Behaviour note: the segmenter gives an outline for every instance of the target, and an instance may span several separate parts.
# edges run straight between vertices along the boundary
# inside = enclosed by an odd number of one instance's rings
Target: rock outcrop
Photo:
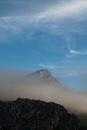
[[[80,127],[80,123],[76,116],[73,114],[69,114],[66,109],[62,106],[51,102],[49,103],[44,102],[39,100],[21,99],[20,98],[15,101],[11,101],[7,102],[0,101],[0,130],[82,130],[84,129]]]

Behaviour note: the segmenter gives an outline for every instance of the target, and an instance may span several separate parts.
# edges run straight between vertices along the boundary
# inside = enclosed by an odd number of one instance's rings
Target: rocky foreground
[[[17,99],[16,101],[12,101],[6,102],[0,101],[0,130],[84,130],[80,125],[80,123],[77,117],[73,114],[69,114],[66,109],[62,106],[54,103],[48,103],[41,101],[37,100],[23,99]]]

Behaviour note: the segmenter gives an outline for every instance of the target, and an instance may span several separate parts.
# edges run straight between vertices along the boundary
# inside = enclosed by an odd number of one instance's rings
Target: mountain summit
[[[50,83],[54,82],[52,83],[56,82],[54,83],[59,83],[58,79],[57,81],[56,78],[54,78],[52,74],[46,69],[42,70],[39,70],[28,75],[26,76],[32,78],[35,80],[37,80],[47,82],[52,82]]]

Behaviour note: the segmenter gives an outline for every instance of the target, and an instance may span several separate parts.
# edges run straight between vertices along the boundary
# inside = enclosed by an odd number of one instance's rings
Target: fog
[[[74,91],[70,89],[65,86],[64,86],[59,83],[57,84],[53,82],[48,82],[50,83],[45,82],[45,80],[41,81],[41,79],[38,79],[36,83],[36,79],[32,78],[29,76],[25,76],[25,74],[23,73],[12,73],[8,72],[10,73],[1,73],[0,76],[0,100],[4,100],[6,101],[10,100],[14,100],[18,98],[25,98],[41,100],[49,102],[54,102],[62,105],[66,107],[67,108],[74,109],[81,112],[87,112],[87,94],[86,92]]]

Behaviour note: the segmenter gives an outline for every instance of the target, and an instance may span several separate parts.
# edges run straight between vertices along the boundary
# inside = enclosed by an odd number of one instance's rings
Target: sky
[[[22,70],[27,72],[33,72],[42,69],[47,69],[63,84],[71,88],[81,90],[87,90],[87,0],[43,0],[45,1],[39,0],[4,0],[0,0],[0,72],[16,70]]]

